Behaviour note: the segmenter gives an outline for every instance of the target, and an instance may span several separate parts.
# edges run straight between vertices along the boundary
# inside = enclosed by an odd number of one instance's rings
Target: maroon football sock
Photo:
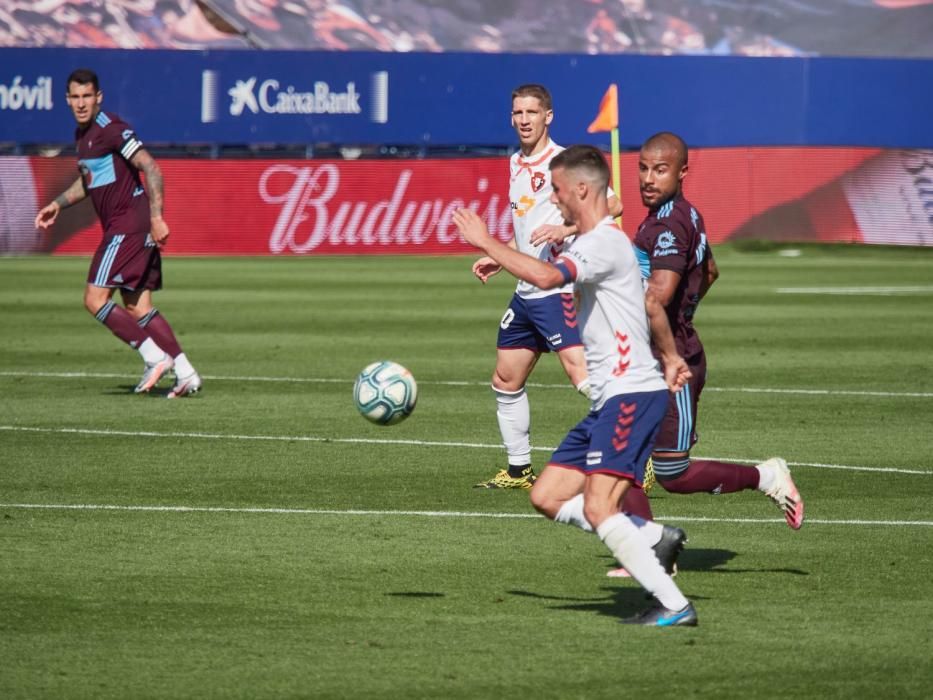
[[[646,494],[642,488],[632,486],[626,491],[621,508],[622,512],[640,517],[645,520],[653,520],[653,516],[650,504]]]
[[[113,332],[113,334],[136,350],[149,336],[145,329],[139,327],[131,315],[124,309],[111,300],[106,303],[94,316]]]
[[[709,460],[691,460],[689,467],[674,479],[658,481],[666,491],[685,494],[703,492],[712,493],[730,493],[748,489],[756,489],[759,483],[759,472],[755,467]]]
[[[145,330],[164,351],[174,358],[181,354],[182,350],[175,336],[171,327],[158,310],[153,309],[138,321],[139,326]]]

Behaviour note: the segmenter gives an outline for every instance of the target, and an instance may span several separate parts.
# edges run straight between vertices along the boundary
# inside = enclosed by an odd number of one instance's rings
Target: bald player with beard
[[[755,466],[727,463],[719,461],[690,459],[690,450],[697,441],[696,423],[698,403],[706,379],[706,355],[693,321],[698,305],[719,275],[707,238],[703,216],[683,195],[683,183],[688,173],[688,148],[681,138],[671,132],[661,132],[647,139],[640,150],[639,169],[641,199],[650,212],[639,227],[634,242],[647,292],[659,300],[665,308],[679,354],[686,360],[692,376],[684,390],[671,396],[655,442],[652,458],[657,483],[667,491],[680,494],[701,493],[718,494],[757,489],[763,492],[781,509],[789,526],[796,530],[801,527],[804,517],[804,505],[784,459],[773,458]],[[650,520],[653,514],[643,489],[629,489],[622,510]],[[624,575],[617,570],[609,574]]]

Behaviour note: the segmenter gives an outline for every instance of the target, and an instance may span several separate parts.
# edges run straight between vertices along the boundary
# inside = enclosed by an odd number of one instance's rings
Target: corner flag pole
[[[621,191],[620,158],[619,131],[618,125],[611,132],[611,163],[613,190],[620,201],[622,196]],[[618,216],[617,222],[620,228],[622,227],[622,213]]]
[[[602,98],[597,116],[587,129],[588,133],[610,132],[611,140],[611,160],[612,188],[621,201],[620,149],[619,142],[619,128],[618,89],[616,84],[612,82]],[[617,218],[617,224],[622,225],[622,215]]]

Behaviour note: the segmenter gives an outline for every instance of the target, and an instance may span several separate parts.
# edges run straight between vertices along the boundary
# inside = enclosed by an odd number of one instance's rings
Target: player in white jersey
[[[516,290],[501,320],[497,341],[497,360],[491,384],[496,396],[498,424],[508,456],[508,465],[489,480],[475,485],[481,488],[531,488],[535,480],[531,462],[530,431],[530,410],[525,384],[542,352],[555,352],[572,383],[583,395],[588,395],[589,387],[573,297],[573,287],[570,283],[551,289],[542,289],[524,280],[519,280]],[[565,239],[571,240],[576,227],[565,220],[551,200],[550,161],[564,149],[549,138],[549,127],[553,118],[552,99],[547,89],[540,85],[528,84],[517,87],[512,94],[512,123],[520,142],[520,150],[510,158],[510,198],[514,235],[509,245],[518,251],[546,262],[555,261],[562,251]],[[473,273],[484,283],[501,269],[500,264],[487,256],[474,262]],[[613,217],[621,213],[621,202],[610,192],[609,207]]]
[[[591,146],[572,146],[551,161],[552,199],[566,220],[575,222],[580,230],[576,238],[554,264],[523,254],[491,237],[481,218],[469,209],[456,212],[453,219],[464,238],[516,276],[542,289],[554,289],[573,281],[581,299],[580,317],[587,366],[592,384],[592,408],[588,415],[567,434],[530,492],[533,505],[549,518],[595,531],[620,563],[658,602],[654,607],[622,622],[654,626],[696,626],[697,612],[670,577],[670,554],[678,552],[685,538],[683,530],[632,517],[619,511],[627,489],[640,487],[658,429],[667,408],[668,390],[679,391],[691,376],[685,361],[677,353],[667,316],[660,301],[644,290],[639,267],[629,239],[612,223],[606,196],[609,174],[603,154]],[[651,353],[652,339],[664,366],[664,374]]]

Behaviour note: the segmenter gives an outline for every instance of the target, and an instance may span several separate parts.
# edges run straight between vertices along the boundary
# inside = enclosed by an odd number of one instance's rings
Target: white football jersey
[[[561,244],[544,243],[538,246],[531,245],[531,233],[543,224],[562,225],[564,220],[557,206],[549,201],[552,192],[550,162],[564,148],[549,140],[543,151],[527,158],[519,151],[510,157],[510,181],[509,194],[515,242],[518,251],[547,262],[553,262],[573,238],[568,238]],[[521,298],[538,298],[553,294],[572,292],[572,284],[550,290],[543,290],[527,282],[519,280],[516,291]]]
[[[659,363],[652,354],[641,272],[632,245],[627,237],[614,223],[611,217],[606,217],[593,230],[578,236],[559,258],[572,275],[580,300],[578,311],[594,409],[600,409],[608,398],[621,394],[667,389]]]

